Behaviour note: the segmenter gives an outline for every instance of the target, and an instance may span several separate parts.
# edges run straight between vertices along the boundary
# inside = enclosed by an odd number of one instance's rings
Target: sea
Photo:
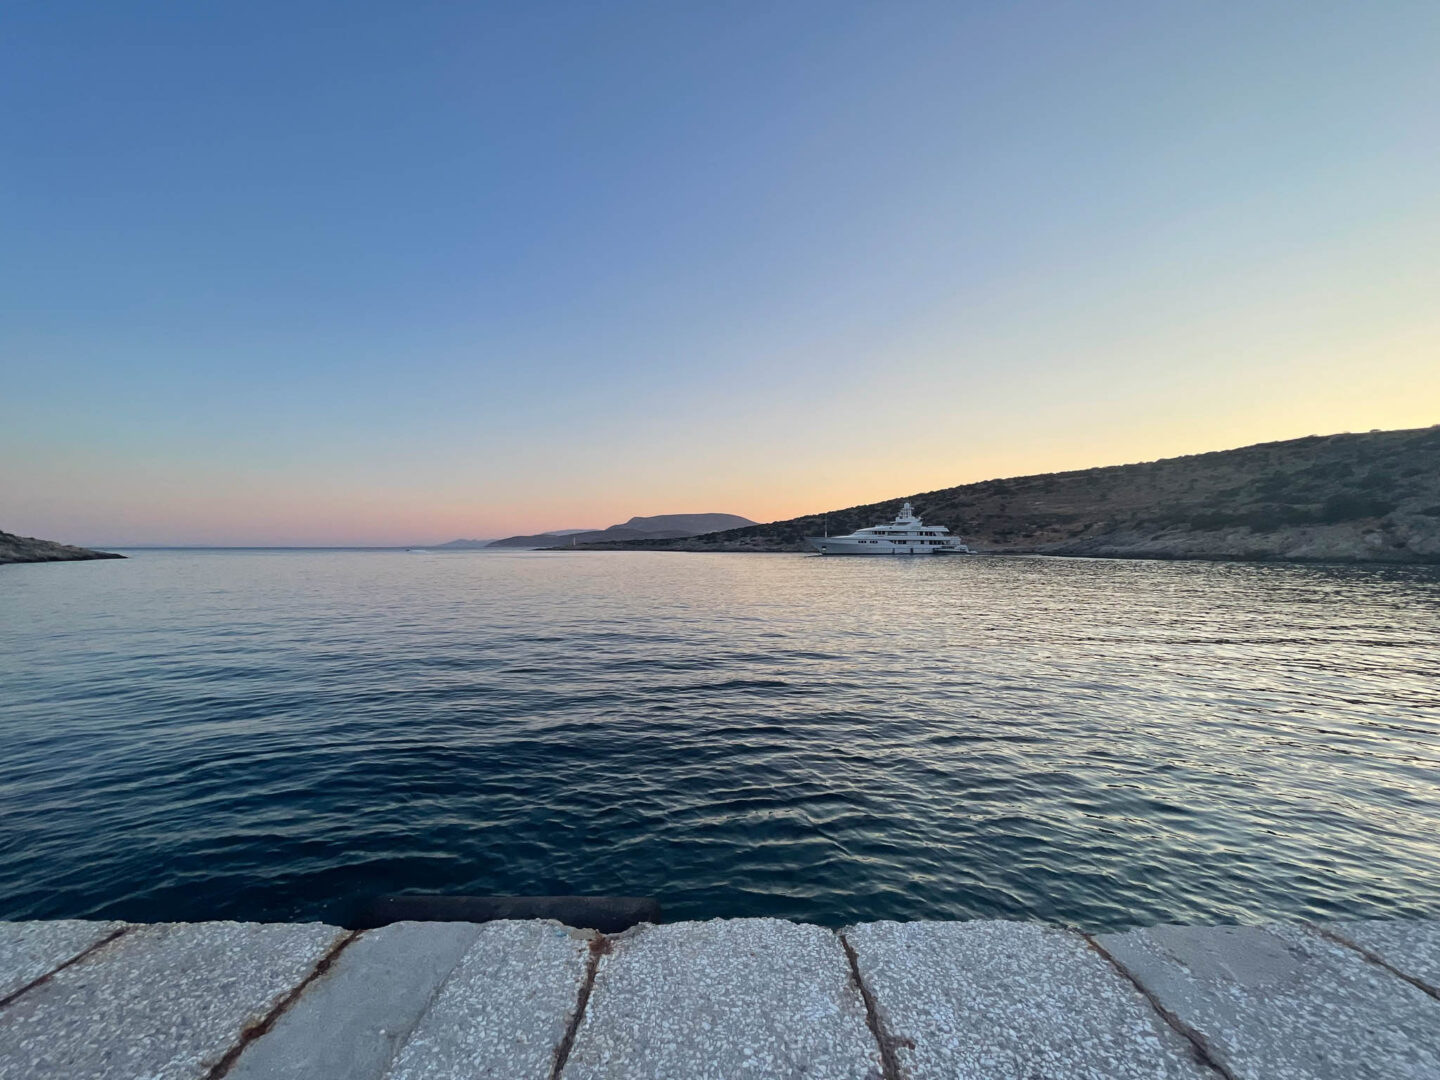
[[[356,904],[386,893],[645,896],[660,900],[667,919],[768,915],[840,925],[859,920],[1007,918],[1102,930],[1145,924],[1440,915],[1440,568],[1096,560],[1031,557],[838,558],[650,552],[416,552],[392,550],[138,550],[125,561],[0,567],[0,918],[343,920]]]

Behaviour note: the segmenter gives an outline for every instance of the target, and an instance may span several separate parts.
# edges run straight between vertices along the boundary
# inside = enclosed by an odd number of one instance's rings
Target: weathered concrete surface
[[[1191,1043],[1174,1031],[1135,988],[1077,934],[1024,922],[957,922],[865,923],[842,932],[854,951],[860,975],[875,1002],[883,1033],[890,1038],[903,1076],[915,1080],[1215,1080],[1212,1072],[1198,1063]]]
[[[482,931],[479,925],[460,923],[409,923],[398,923],[360,935],[343,950],[326,973],[314,981],[263,1037],[248,1046],[226,1075],[229,1080],[378,1080],[385,1076],[397,1052],[430,1005],[437,991]]]
[[[118,922],[67,920],[52,921],[0,922],[0,1001],[35,981],[121,929],[126,924]]]
[[[867,1026],[864,1004],[851,979],[848,961],[836,936],[826,929],[771,918],[643,926],[612,939],[612,952],[601,958],[588,1005],[563,1074],[566,1080],[681,1078],[688,1080],[733,1080],[738,1077],[819,1080],[874,1080],[882,1075],[879,1049]]]
[[[166,924],[138,927],[19,996],[0,1012],[0,1080],[53,1078],[88,1080],[204,1078],[251,1023],[257,1022],[306,978],[345,932],[320,924],[268,925],[216,922],[199,924]]]
[[[223,1064],[227,1080],[456,1080],[475,1077],[547,1080],[561,1061],[560,1080],[877,1079],[885,1068],[894,1080],[1202,1080],[1440,1080],[1440,1002],[1409,980],[1435,978],[1440,923],[1351,923],[1329,927],[1159,928],[1096,938],[1140,986],[1140,990],[1074,933],[1023,924],[866,923],[844,931],[876,1020],[873,1030],[840,937],[824,928],[760,919],[643,927],[609,939],[543,922],[397,924],[353,937],[332,926],[222,923],[120,927],[93,923],[0,923],[0,985],[13,987],[0,1006],[0,1080],[202,1080]],[[1222,1072],[1210,1074],[1164,1020],[1161,1009],[1196,1039]]]
[[[1096,940],[1144,986],[1157,1003],[1200,1036],[1213,1058],[1239,1080],[1436,1080],[1440,1075],[1440,1002],[1348,949],[1300,927],[1164,927],[1098,936]]]
[[[1411,920],[1412,921],[1370,921],[1327,924],[1324,929],[1380,959],[1398,971],[1422,984],[1433,993],[1440,994],[1440,922]]]
[[[574,1015],[588,970],[592,934],[548,922],[501,921],[478,926],[475,940],[401,1050],[388,1076],[398,1080],[471,1080],[480,1076],[513,1080],[545,1080]]]

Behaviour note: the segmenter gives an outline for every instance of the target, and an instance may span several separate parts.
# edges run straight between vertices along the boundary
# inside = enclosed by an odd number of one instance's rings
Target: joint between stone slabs
[[[46,983],[58,973],[83,960],[131,931],[134,927],[127,925],[119,928],[107,936],[85,948],[54,968],[0,999],[0,1008],[4,1008],[29,991]]]
[[[1180,1019],[1178,1015],[1163,1006],[1159,1000],[1127,967],[1111,954],[1089,933],[1079,932],[1082,939],[1140,993],[1147,1002],[1165,1021],[1169,1026],[1188,1041],[1198,1062],[1226,1080],[1237,1080],[1234,1074],[1217,1059],[1201,1033]]]
[[[836,934],[849,963],[852,980],[862,999],[866,1012],[867,1024],[877,1044],[881,1058],[883,1080],[903,1080],[904,1075],[896,1053],[897,1045],[906,1045],[913,1049],[914,1044],[891,1035],[886,1031],[873,995],[861,976],[857,954],[843,932],[837,930]]]
[[[562,1039],[555,1049],[549,1080],[559,1080],[570,1055],[581,1024],[583,1020],[596,977],[601,958],[612,951],[613,946],[609,937],[597,931],[590,941],[585,976],[577,996],[575,1009]]]
[[[362,931],[350,931],[321,957],[309,974],[297,985],[261,1020],[242,1029],[240,1037],[206,1076],[206,1080],[219,1080],[229,1072],[246,1048],[268,1032],[289,1007],[296,1001],[310,984],[326,973],[340,954],[361,935]]]
[[[1422,980],[1398,969],[1371,950],[1351,940],[1330,928],[1309,922],[1301,924],[1311,932],[1325,939],[1354,951],[1366,960],[1415,987],[1433,998],[1440,1000],[1440,988],[1433,987]]]

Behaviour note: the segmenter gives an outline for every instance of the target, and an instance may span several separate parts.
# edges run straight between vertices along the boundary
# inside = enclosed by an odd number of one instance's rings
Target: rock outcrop
[[[107,559],[122,559],[126,556],[57,543],[52,541],[20,536],[0,531],[0,564]]]

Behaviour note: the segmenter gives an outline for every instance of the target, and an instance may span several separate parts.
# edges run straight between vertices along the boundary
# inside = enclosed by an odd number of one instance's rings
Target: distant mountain
[[[1118,557],[1278,559],[1327,561],[1440,563],[1440,427],[1315,436],[1143,463],[985,481],[771,523],[676,540],[636,540],[607,546],[708,551],[801,551],[806,535],[841,534],[892,519],[907,498],[927,523],[947,526],[980,551]]]
[[[520,535],[492,541],[485,547],[492,549],[515,548],[541,548],[554,546],[574,535],[599,535],[596,531],[578,531]]]
[[[76,561],[102,559],[122,559],[126,556],[113,553],[95,551],[35,538],[23,537],[0,531],[0,564],[60,561]]]
[[[482,549],[495,541],[487,539],[465,539],[461,538],[439,545],[432,545],[430,550],[451,550]]]
[[[482,549],[493,546],[510,547],[541,547],[550,546],[569,536],[577,534],[593,534],[601,531],[592,529],[566,529],[528,536],[520,536],[507,538],[503,540],[489,539],[457,539],[443,544],[430,546],[430,550],[469,550]]]
[[[570,530],[512,537],[492,542],[489,548],[540,548],[626,540],[684,539],[723,529],[732,529],[757,524],[749,519],[733,514],[709,513],[705,514],[685,514],[633,517],[626,522],[603,530]]]

